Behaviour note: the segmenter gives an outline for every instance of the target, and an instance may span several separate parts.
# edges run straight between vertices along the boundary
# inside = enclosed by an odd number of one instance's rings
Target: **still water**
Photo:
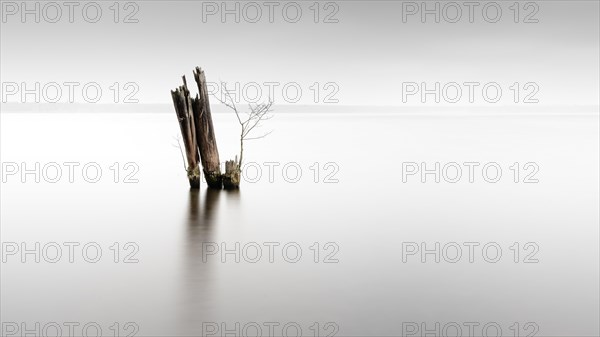
[[[174,114],[77,114],[3,113],[1,120],[1,157],[6,178],[1,190],[1,228],[3,260],[1,268],[1,317],[4,335],[18,328],[17,335],[28,329],[55,336],[57,324],[63,333],[117,335],[134,333],[138,336],[247,335],[363,336],[420,335],[427,329],[439,334],[458,334],[493,335],[588,336],[599,335],[599,172],[598,114],[390,114],[365,112],[353,114],[280,114],[263,126],[274,132],[266,138],[247,143],[244,155],[247,167],[240,191],[189,190],[179,149],[173,145],[179,132]],[[232,115],[216,114],[214,118],[221,160],[232,159],[238,150],[238,127]],[[40,162],[40,182],[32,172],[21,177],[23,161],[30,171]],[[421,168],[430,172],[421,178]]]

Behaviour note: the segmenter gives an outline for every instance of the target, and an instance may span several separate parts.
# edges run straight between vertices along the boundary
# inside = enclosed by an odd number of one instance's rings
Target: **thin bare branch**
[[[273,130],[272,130],[270,131],[269,131],[263,135],[261,136],[248,138],[244,138],[244,140],[254,140],[264,138],[273,132]]]
[[[215,94],[213,94],[214,97],[222,103],[234,111],[238,120],[239,124],[243,124],[243,123],[239,115],[239,113],[235,104],[235,102],[231,96],[231,95],[227,89],[226,86],[221,83],[222,90],[223,90],[226,96],[226,98],[224,101]],[[232,103],[226,103],[228,99]]]
[[[224,105],[234,111],[237,119],[241,127],[240,142],[240,159],[238,163],[238,167],[241,167],[242,163],[244,143],[245,140],[251,140],[262,139],[269,135],[273,131],[270,131],[260,136],[252,137],[248,137],[251,131],[261,127],[260,123],[273,117],[273,115],[268,114],[272,111],[273,101],[269,98],[268,103],[248,104],[248,110],[245,114],[245,118],[242,119],[233,99],[233,98],[222,81],[221,86],[224,94],[224,98],[220,97],[213,93],[212,96]]]
[[[178,145],[172,144],[173,147],[177,147],[180,151],[183,163],[184,170],[187,172],[185,156],[183,150],[181,146],[181,137],[179,136],[175,137],[174,135],[173,140],[174,138]]]

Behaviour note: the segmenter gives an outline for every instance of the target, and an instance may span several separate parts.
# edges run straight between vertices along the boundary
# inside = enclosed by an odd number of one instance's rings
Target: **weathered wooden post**
[[[187,85],[185,76],[183,76],[183,85],[171,92],[172,97],[182,135],[188,165],[187,170],[187,174],[191,189],[192,188],[199,188],[200,184],[199,158],[196,133],[195,119],[193,115],[193,105]]]
[[[209,187],[218,189],[222,189],[222,179],[219,156],[212,119],[208,93],[204,71],[197,66],[194,72],[194,77],[198,87],[199,95],[193,101],[193,112],[196,131],[196,140],[200,155],[205,178]]]
[[[238,189],[240,184],[240,164],[236,155],[235,160],[226,161],[225,166],[225,173],[223,176],[223,185],[225,189]]]
[[[271,118],[271,111],[272,101],[254,106],[250,105],[250,112],[243,122],[230,94],[225,90],[228,99],[222,101],[217,97],[219,101],[233,110],[241,127],[240,142],[240,156],[225,162],[225,174],[221,173],[219,156],[212,119],[205,73],[199,66],[194,69],[194,77],[198,87],[199,94],[192,99],[188,90],[185,76],[183,76],[184,85],[171,92],[184,142],[188,166],[187,170],[191,188],[198,188],[200,184],[200,175],[199,162],[201,162],[206,182],[209,187],[215,189],[238,189],[240,184],[241,169],[245,140],[259,139],[267,136],[270,132],[257,137],[248,137],[249,133],[263,121]]]

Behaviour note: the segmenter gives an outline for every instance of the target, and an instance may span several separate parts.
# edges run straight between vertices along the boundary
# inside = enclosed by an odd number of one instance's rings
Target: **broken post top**
[[[204,81],[205,80],[205,76],[204,72],[201,68],[197,66],[193,72],[194,74],[195,81],[198,82],[200,77],[201,75]]]
[[[218,188],[222,188],[222,182],[219,157],[209,103],[208,92],[204,71],[200,67],[196,67],[193,73],[198,89],[198,93],[195,98],[190,97],[190,92],[187,86],[187,81],[185,75],[181,76],[184,84],[172,92],[173,99],[176,111],[180,124],[189,164],[188,172],[193,172],[194,179],[198,169],[198,162],[200,160],[207,183],[209,187]]]

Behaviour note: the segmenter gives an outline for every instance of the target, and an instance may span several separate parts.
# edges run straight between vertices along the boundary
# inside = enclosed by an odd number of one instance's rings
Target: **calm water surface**
[[[537,336],[599,335],[599,278],[598,115],[519,115],[435,114],[418,115],[364,114],[282,114],[267,122],[263,129],[275,131],[267,138],[247,143],[244,156],[250,167],[239,191],[189,191],[180,153],[173,145],[179,132],[174,114],[3,114],[1,121],[1,162],[40,164],[78,162],[72,184],[65,165],[58,183],[35,182],[35,176],[8,176],[1,190],[1,241],[27,244],[29,250],[55,241],[63,247],[58,263],[47,262],[56,256],[54,248],[41,249],[39,264],[33,254],[6,255],[1,271],[2,322],[79,323],[98,323],[104,335],[112,336],[115,321],[122,336],[134,331],[129,321],[140,327],[137,336],[198,335],[240,323],[240,332],[256,336],[254,321],[267,337],[270,323],[275,334],[295,335],[299,326],[303,335],[372,336],[401,335],[412,322],[432,327],[458,321],[467,337],[465,322],[477,322],[476,333],[481,336],[483,325],[492,322],[501,328],[503,335],[513,336],[515,321],[522,336],[539,328]],[[425,184],[417,174],[402,181],[403,162],[426,163],[429,169],[455,161],[464,168],[457,184],[427,174]],[[232,159],[238,150],[236,121],[232,115],[214,116],[221,160]],[[403,257],[403,242],[425,243],[428,250],[454,242],[462,246],[462,255],[456,263],[447,262],[457,256],[452,248],[438,254],[440,262],[436,264],[434,254]],[[498,183],[485,182],[480,169],[492,161],[503,169]],[[84,181],[81,166],[94,162],[103,169],[97,184]],[[496,264],[484,260],[481,249],[488,242],[503,248]],[[93,242],[102,249],[97,264],[83,259],[82,246]],[[539,183],[523,183],[534,167],[522,168],[529,161],[540,169],[532,176]],[[470,184],[465,162],[480,163]],[[65,242],[77,242],[71,264]],[[470,264],[467,242],[479,243]],[[521,168],[518,184],[510,167],[517,161]],[[136,166],[140,169],[130,177],[138,183],[123,183]],[[520,253],[515,264],[514,242]],[[115,161],[120,173],[115,184]],[[93,247],[85,257],[95,256]]]

